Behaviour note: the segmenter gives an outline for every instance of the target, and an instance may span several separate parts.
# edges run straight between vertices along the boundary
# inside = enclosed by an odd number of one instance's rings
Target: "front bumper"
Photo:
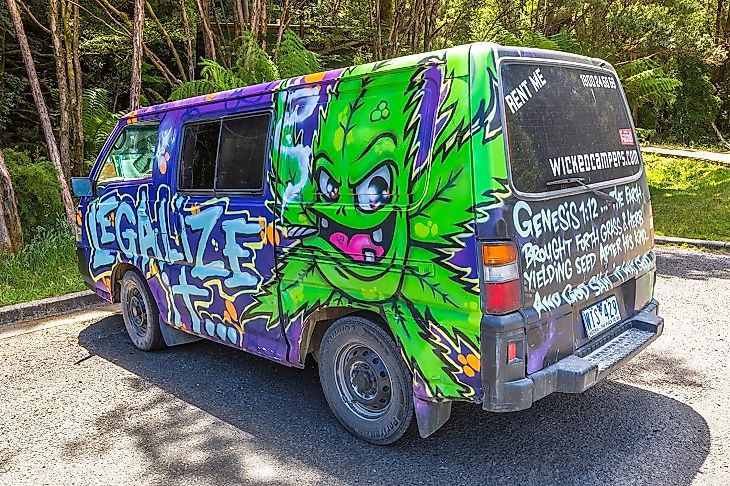
[[[524,370],[524,362],[518,366],[504,365],[505,357],[500,355],[505,343],[524,331],[514,326],[506,326],[499,329],[488,323],[482,325],[482,355],[489,358],[489,363],[496,363],[482,370],[482,377],[485,394],[483,405],[484,410],[504,412],[522,410],[530,407],[532,403],[554,392],[581,393],[626,363],[662,334],[664,320],[657,315],[658,305],[657,300],[653,300],[638,313],[556,363],[526,377],[517,377],[518,370]]]

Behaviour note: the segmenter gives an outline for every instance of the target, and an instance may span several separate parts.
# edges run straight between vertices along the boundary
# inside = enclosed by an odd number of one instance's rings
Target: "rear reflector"
[[[507,362],[509,363],[513,361],[517,358],[517,342],[515,341],[509,341],[508,344]]]
[[[654,247],[655,243],[654,238],[655,236],[654,231],[653,214],[653,210],[651,201],[650,200],[648,204],[649,226],[649,241],[650,247]]]

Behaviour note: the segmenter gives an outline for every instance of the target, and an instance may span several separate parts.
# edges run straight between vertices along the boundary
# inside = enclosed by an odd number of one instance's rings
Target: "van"
[[[88,177],[72,181],[79,200],[78,264],[88,286],[108,301],[121,303],[124,324],[135,346],[147,351],[204,338],[302,369],[309,358],[317,361],[322,389],[335,417],[353,434],[374,444],[388,444],[417,429],[424,438],[448,421],[453,400],[470,401],[493,413],[523,410],[552,392],[581,393],[627,362],[662,333],[663,322],[654,299],[655,268],[651,203],[635,129],[616,71],[604,61],[557,52],[480,43],[287,79],[144,108],[121,118]]]

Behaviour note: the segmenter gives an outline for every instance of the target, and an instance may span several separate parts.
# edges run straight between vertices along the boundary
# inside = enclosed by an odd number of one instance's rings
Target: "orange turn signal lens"
[[[483,260],[483,265],[504,265],[515,262],[517,258],[517,255],[515,246],[511,244],[486,244],[482,246]]]

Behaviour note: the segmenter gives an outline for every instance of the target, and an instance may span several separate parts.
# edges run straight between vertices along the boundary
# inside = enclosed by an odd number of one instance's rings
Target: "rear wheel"
[[[369,442],[380,445],[392,444],[414,429],[413,418],[412,377],[400,355],[397,345],[388,332],[375,322],[361,317],[349,316],[338,320],[327,330],[320,346],[319,374],[323,390],[332,411],[345,428],[357,436]]]
[[[120,296],[123,318],[126,329],[134,345],[142,351],[152,351],[164,347],[164,340],[160,329],[159,310],[146,282],[136,273],[132,271],[127,271],[124,276],[121,283]]]

